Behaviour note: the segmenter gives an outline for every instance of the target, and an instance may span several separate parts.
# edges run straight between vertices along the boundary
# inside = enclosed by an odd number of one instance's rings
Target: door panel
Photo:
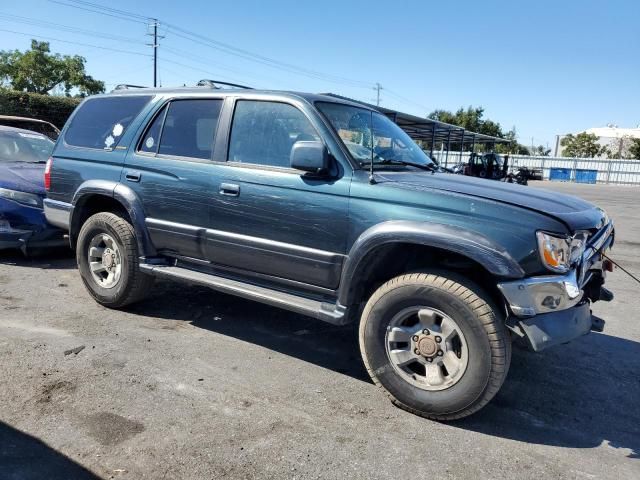
[[[206,234],[207,257],[216,263],[263,273],[328,288],[336,288],[340,277],[341,268],[346,250],[348,194],[350,179],[345,177],[335,180],[305,179],[300,173],[229,164],[225,169],[221,182],[237,185],[240,191],[236,197],[217,193],[212,200],[210,226]]]
[[[134,190],[142,201],[151,240],[158,251],[165,250],[193,258],[204,259],[204,233],[209,221],[209,202],[219,183],[216,172],[220,168],[211,160],[217,123],[222,105],[222,100],[212,99],[184,99],[171,102],[157,113],[139,142],[139,151],[129,153],[121,181]]]

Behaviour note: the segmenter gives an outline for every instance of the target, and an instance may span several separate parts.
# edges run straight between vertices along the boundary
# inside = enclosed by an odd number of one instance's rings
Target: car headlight
[[[23,192],[2,188],[0,188],[0,198],[4,198],[18,203],[24,205],[34,207],[42,208],[42,199],[38,195],[30,193]]]
[[[585,251],[587,239],[587,233],[583,232],[576,233],[573,237],[556,235],[540,231],[537,234],[538,246],[540,257],[545,267],[554,272],[561,273],[565,273],[580,261]]]

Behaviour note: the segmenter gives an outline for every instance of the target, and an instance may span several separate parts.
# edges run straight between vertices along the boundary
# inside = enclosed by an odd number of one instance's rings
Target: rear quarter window
[[[128,127],[153,97],[136,95],[129,96],[100,97],[88,100],[83,103],[75,114],[65,134],[64,140],[68,145],[80,147],[99,149],[111,149],[115,147]]]

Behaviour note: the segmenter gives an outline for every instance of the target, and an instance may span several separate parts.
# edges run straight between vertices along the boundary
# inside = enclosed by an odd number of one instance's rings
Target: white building
[[[640,125],[635,128],[621,128],[616,125],[610,124],[605,127],[593,127],[578,133],[582,133],[593,134],[597,136],[599,145],[608,147],[609,150],[615,153],[622,151],[623,156],[627,156],[629,145],[631,139],[640,139]],[[566,135],[556,135],[556,142],[554,156],[558,157],[562,156],[562,150],[561,141]],[[602,158],[608,158],[605,154]]]

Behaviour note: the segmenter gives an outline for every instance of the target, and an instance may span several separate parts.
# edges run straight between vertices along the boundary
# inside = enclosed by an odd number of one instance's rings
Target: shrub
[[[0,115],[5,115],[20,116],[44,120],[54,124],[59,128],[63,127],[67,119],[71,114],[77,105],[81,102],[81,98],[53,96],[9,90],[0,88]]]

